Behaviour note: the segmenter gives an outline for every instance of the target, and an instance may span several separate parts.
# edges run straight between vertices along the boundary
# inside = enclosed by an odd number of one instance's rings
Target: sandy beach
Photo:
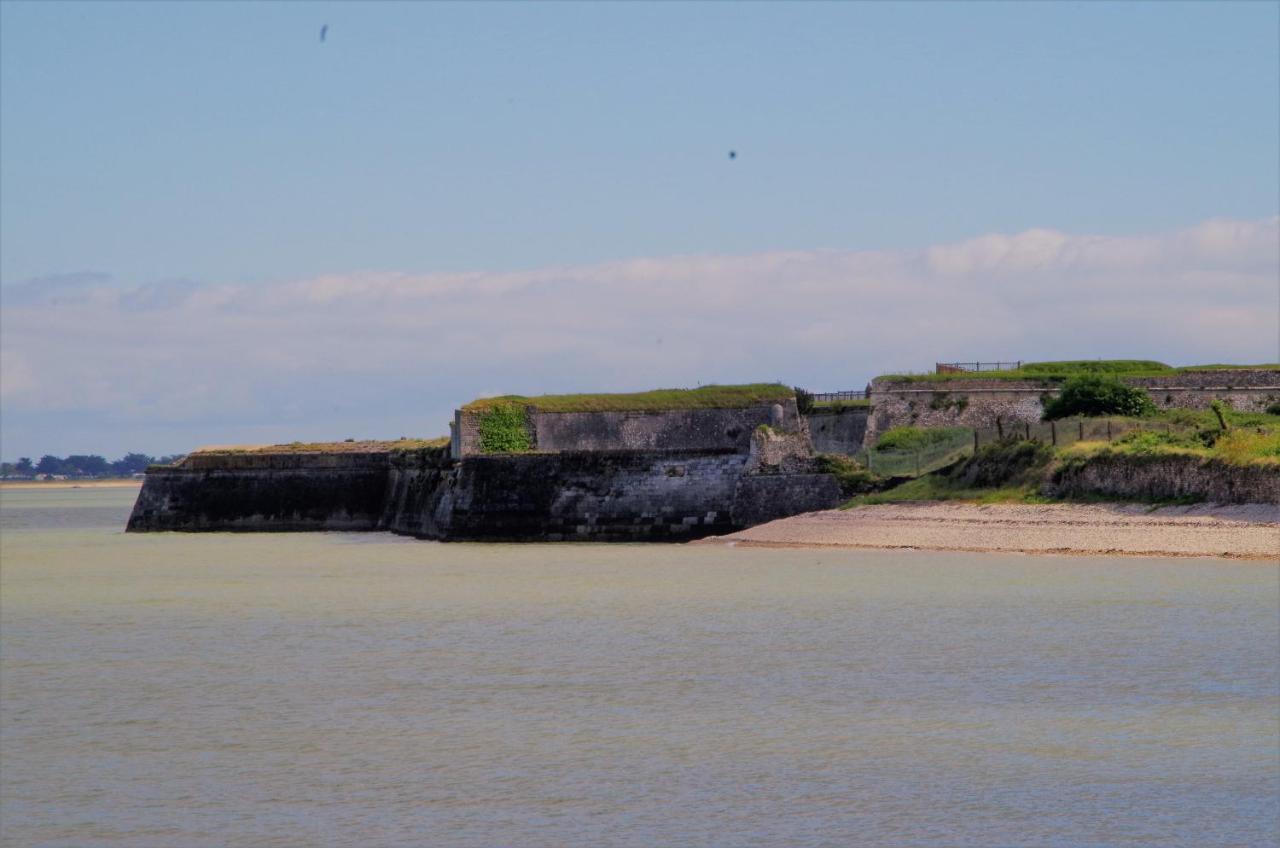
[[[143,481],[139,479],[113,479],[109,480],[62,480],[40,481],[0,481],[0,489],[7,490],[25,490],[30,489],[39,490],[76,489],[137,489],[141,487]]]
[[[703,540],[698,543],[798,547],[911,548],[915,549],[1050,554],[1161,556],[1207,556],[1252,559],[1280,558],[1280,505],[1203,505],[1154,508],[1138,504],[981,505],[952,503],[907,503],[808,513],[772,522],[732,534]]]

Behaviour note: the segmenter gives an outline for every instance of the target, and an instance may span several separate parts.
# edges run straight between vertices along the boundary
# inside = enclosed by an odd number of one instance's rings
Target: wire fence
[[[1007,438],[1034,440],[1058,447],[1064,447],[1082,441],[1112,441],[1137,430],[1170,434],[1186,434],[1195,431],[1195,426],[1128,418],[1072,418],[1049,422],[999,421],[993,428],[957,428],[954,434],[942,441],[914,450],[869,448],[858,451],[853,458],[869,470],[883,477],[918,477],[944,468],[971,456],[979,447]]]

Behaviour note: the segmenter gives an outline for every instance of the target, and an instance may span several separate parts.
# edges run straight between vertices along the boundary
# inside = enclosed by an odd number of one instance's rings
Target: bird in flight
[[[321,43],[325,43],[328,27],[327,23],[321,26],[319,37]]]
[[[737,155],[736,151],[732,150],[730,150],[728,156],[730,160],[737,159]]]

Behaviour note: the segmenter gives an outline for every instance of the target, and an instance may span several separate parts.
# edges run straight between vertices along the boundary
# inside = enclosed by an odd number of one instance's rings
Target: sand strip
[[[729,535],[700,540],[699,544],[727,544],[798,547],[905,548],[915,549],[1052,554],[1163,556],[1205,556],[1280,560],[1280,505],[1205,505],[1153,508],[1138,504],[983,505],[937,502],[882,505],[808,513],[772,522]]]
[[[109,480],[64,480],[42,481],[0,481],[0,489],[9,490],[27,490],[31,489],[46,490],[71,489],[139,489],[144,481],[140,479],[111,479]]]

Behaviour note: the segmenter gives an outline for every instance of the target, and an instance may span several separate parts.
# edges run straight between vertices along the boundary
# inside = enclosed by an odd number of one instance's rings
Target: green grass
[[[940,474],[932,474],[904,482],[886,491],[857,495],[840,507],[844,509],[860,506],[918,501],[965,501],[983,504],[992,503],[1042,503],[1050,500],[1038,494],[1038,485],[1032,484],[985,488],[956,486],[950,479]]]
[[[972,429],[965,427],[932,427],[926,428],[901,425],[887,430],[878,436],[875,447],[878,450],[922,451],[941,445],[955,443],[959,440],[967,443],[972,437]]]
[[[1137,456],[1154,457],[1165,455],[1188,454],[1209,458],[1217,458],[1235,465],[1280,465],[1280,427],[1236,427],[1228,431],[1209,429],[1168,434],[1157,431],[1137,431],[1129,433],[1112,442],[1095,441],[1079,442],[1061,450],[1060,455],[1066,457],[1085,457],[1105,452]]]
[[[509,395],[475,400],[463,406],[464,411],[477,412],[508,404],[526,407],[535,411],[553,413],[623,411],[654,412],[696,409],[742,408],[764,404],[778,403],[794,399],[794,390],[781,384],[762,383],[739,385],[708,385],[693,389],[662,389],[643,392],[610,394],[603,393],[531,396]]]
[[[1077,360],[1024,363],[1020,369],[1004,371],[901,374],[883,375],[875,379],[882,381],[907,382],[953,382],[959,380],[1025,380],[1059,383],[1076,374],[1095,372],[1130,377],[1155,377],[1189,372],[1229,370],[1280,370],[1280,363],[1269,363],[1250,365],[1215,364],[1174,367],[1159,362],[1144,360]]]

